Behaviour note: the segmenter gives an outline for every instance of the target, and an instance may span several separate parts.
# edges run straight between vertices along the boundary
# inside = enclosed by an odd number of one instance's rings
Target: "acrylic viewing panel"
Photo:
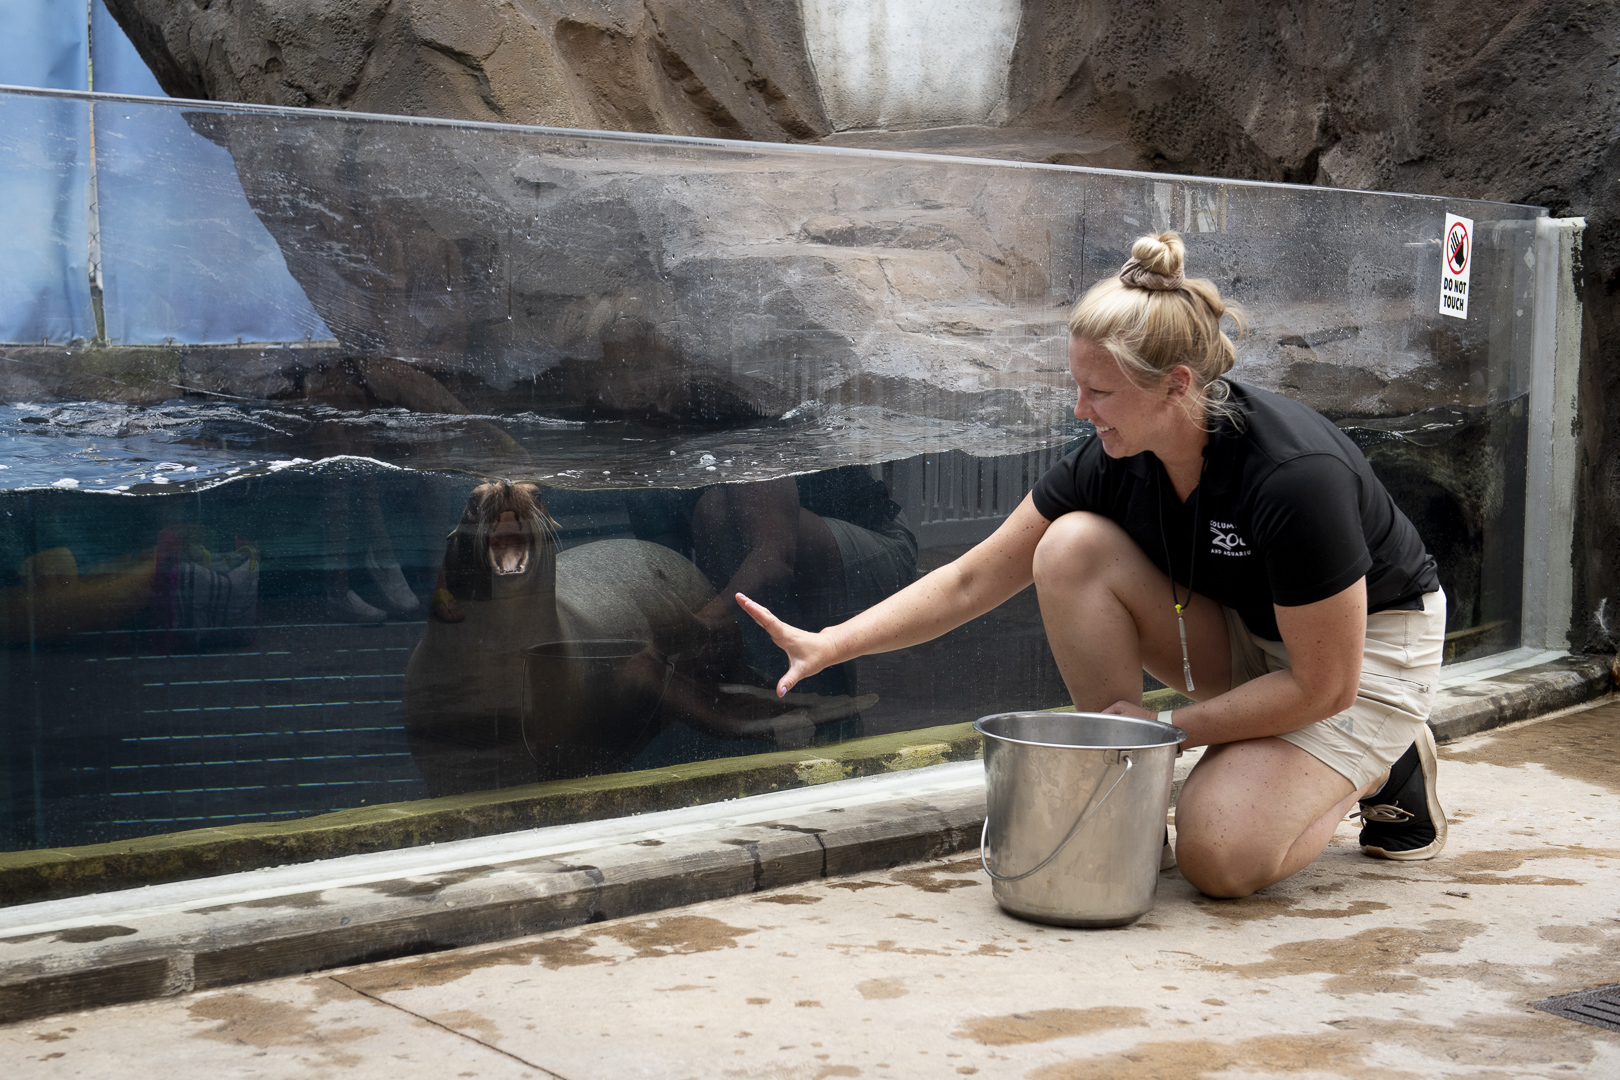
[[[1063,318],[1079,292],[1123,263],[1132,238],[1151,229],[1181,229],[1192,274],[1211,278],[1250,313],[1236,378],[1296,397],[1332,416],[1357,440],[1440,561],[1454,658],[1513,647],[1518,635],[1534,220],[1541,210],[1496,204],[953,159],[51,94],[0,92],[7,184],[48,173],[56,204],[7,200],[5,325],[20,327],[0,366],[0,595],[6,632],[1,828],[10,850],[71,845],[824,743],[1066,703],[1031,592],[936,642],[827,671],[784,706],[769,697],[782,657],[721,596],[740,585],[800,625],[845,618],[984,538],[1085,428],[1072,420]],[[81,191],[92,110],[103,223],[102,248],[104,275],[158,301],[96,321],[82,288]],[[1476,221],[1469,319],[1439,316],[1441,226],[1448,210]],[[527,504],[492,497],[464,519],[475,486],[492,477],[533,482],[555,527],[549,540],[523,532]],[[134,168],[178,153],[172,140],[202,140],[230,157],[240,192],[205,170]],[[281,325],[307,306],[308,339],[269,345],[207,327]]]

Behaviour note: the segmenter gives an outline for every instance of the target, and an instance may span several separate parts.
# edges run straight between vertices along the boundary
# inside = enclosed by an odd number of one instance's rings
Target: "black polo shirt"
[[[1366,576],[1369,612],[1422,606],[1418,598],[1438,587],[1435,565],[1411,521],[1398,509],[1355,444],[1324,416],[1286,397],[1229,382],[1241,423],[1220,420],[1205,449],[1205,471],[1196,494],[1181,504],[1159,459],[1150,452],[1119,460],[1108,457],[1099,439],[1089,439],[1045,473],[1031,491],[1036,509],[1049,520],[1079,509],[1096,512],[1120,524],[1156,565],[1176,582],[1238,611],[1253,634],[1272,640],[1281,639],[1272,605],[1297,606],[1324,600]]]

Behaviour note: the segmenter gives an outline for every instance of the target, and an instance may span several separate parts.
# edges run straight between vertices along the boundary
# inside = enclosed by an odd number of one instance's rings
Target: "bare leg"
[[[348,491],[344,479],[325,475],[322,479],[323,520],[327,558],[338,562],[326,570],[325,590],[328,600],[342,600],[350,589],[347,561],[351,554],[350,508]]]
[[[1180,641],[1169,579],[1154,566],[1120,526],[1096,514],[1071,512],[1052,523],[1037,548],[1034,563],[1035,583],[1049,642],[1076,709],[1098,711],[1118,701],[1140,702],[1142,669],[1174,688],[1183,689]],[[1224,613],[1217,603],[1196,595],[1185,611],[1189,650],[1198,701],[1227,691],[1230,680],[1230,656]]]
[[[720,590],[716,598],[699,615],[699,620],[714,626],[737,616],[734,594],[739,591],[754,597],[771,597],[774,590],[791,589],[802,603],[826,591],[819,586],[833,573],[843,573],[835,539],[821,518],[801,507],[795,482],[785,479],[750,484],[717,486],[704,493],[694,511],[693,533],[697,566]],[[807,619],[823,618],[813,628],[826,625],[826,612],[806,610]]]
[[[1210,747],[1186,781],[1177,806],[1177,859],[1184,876],[1208,896],[1240,897],[1293,875],[1317,858],[1357,799],[1380,788],[1383,776],[1360,789],[1353,789],[1349,780],[1295,745],[1274,737]]]

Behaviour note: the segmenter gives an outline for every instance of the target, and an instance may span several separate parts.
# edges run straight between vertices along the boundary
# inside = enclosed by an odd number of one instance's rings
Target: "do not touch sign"
[[[1442,244],[1442,268],[1439,313],[1445,315],[1463,319],[1467,318],[1474,220],[1447,213],[1445,217],[1445,229]]]

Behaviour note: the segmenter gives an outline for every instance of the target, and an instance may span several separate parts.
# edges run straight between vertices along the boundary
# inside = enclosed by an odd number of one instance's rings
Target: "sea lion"
[[[751,681],[715,649],[714,631],[694,618],[716,595],[697,567],[670,547],[638,540],[604,540],[557,552],[556,528],[535,485],[501,480],[476,487],[449,542],[425,632],[407,664],[403,697],[406,726],[419,765],[433,795],[611,771],[629,761],[665,724],[683,723],[726,738],[777,736],[779,743],[804,745],[817,724],[852,715],[865,702],[854,699],[778,701],[740,685]]]

